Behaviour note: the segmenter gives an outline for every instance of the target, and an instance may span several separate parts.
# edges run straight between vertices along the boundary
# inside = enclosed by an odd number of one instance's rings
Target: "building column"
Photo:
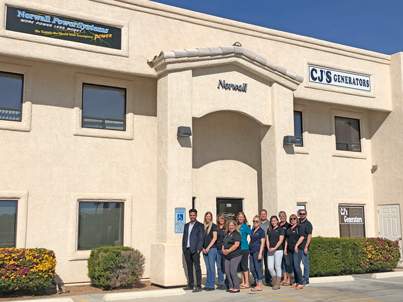
[[[296,209],[295,178],[293,148],[292,146],[283,146],[283,137],[289,135],[294,135],[293,113],[294,107],[293,91],[276,83],[271,86],[271,101],[272,125],[266,133],[261,142],[262,174],[262,189],[263,200],[262,204],[263,208],[267,209],[269,215],[277,215],[279,210],[284,210],[288,213],[292,212]]]
[[[157,102],[158,134],[158,160],[157,199],[158,205],[157,209],[156,234],[157,242],[152,244],[151,259],[151,282],[163,286],[172,286],[186,284],[186,280],[181,245],[182,234],[176,234],[174,213],[176,207],[190,208],[192,197],[192,154],[191,137],[185,138],[177,138],[177,130],[179,126],[192,126],[191,100],[192,96],[192,70],[187,70],[163,75],[158,79]]]

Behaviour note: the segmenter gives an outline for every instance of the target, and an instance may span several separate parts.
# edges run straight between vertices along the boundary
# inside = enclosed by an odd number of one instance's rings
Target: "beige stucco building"
[[[57,258],[57,272],[66,283],[88,282],[86,262],[91,247],[101,243],[123,244],[139,249],[146,257],[145,277],[162,286],[184,284],[185,276],[182,267],[180,223],[181,213],[195,206],[201,215],[206,211],[219,212],[242,208],[250,218],[264,207],[273,215],[282,209],[291,214],[299,207],[306,207],[316,236],[380,236],[401,240],[400,210],[403,206],[403,55],[399,53],[391,56],[215,17],[141,0],[0,0],[0,111],[0,184],[1,246],[44,247],[55,251]]]

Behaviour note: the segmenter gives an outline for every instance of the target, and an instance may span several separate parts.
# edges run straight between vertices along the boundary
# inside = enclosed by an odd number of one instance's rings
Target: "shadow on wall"
[[[264,136],[268,132],[268,127],[262,125],[255,120],[239,112],[227,111],[219,111],[204,116],[200,118],[193,118],[193,168],[198,169],[212,162],[226,160],[232,160],[241,162],[251,167],[257,172],[258,180],[258,205],[262,205],[261,147],[261,142]]]

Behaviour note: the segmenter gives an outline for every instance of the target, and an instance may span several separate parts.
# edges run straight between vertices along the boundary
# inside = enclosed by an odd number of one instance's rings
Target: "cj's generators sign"
[[[6,29],[17,32],[76,42],[116,49],[121,49],[121,28],[109,26],[77,19],[68,18],[56,15],[39,12],[37,11],[7,6],[6,25]]]
[[[371,81],[369,75],[355,73],[344,71],[337,70],[319,66],[309,65],[309,81],[312,82],[321,84],[337,86],[347,88],[355,89],[369,92],[371,89]]]

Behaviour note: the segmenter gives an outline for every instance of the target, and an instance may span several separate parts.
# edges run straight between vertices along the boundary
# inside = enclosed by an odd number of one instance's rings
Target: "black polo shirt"
[[[269,230],[268,230],[267,234],[269,239],[270,248],[274,248],[277,244],[279,242],[280,236],[284,236],[285,235],[285,231],[283,227],[277,227],[277,228]],[[284,240],[283,243],[276,249],[279,250],[283,250],[284,248]]]
[[[228,249],[232,247],[235,243],[236,242],[241,242],[241,236],[239,232],[235,230],[231,233],[226,234],[226,235],[224,238],[223,243],[224,249]],[[237,256],[241,255],[241,249],[239,244],[239,247],[234,251],[229,254],[224,256],[227,259],[231,259]]]
[[[211,227],[210,232],[207,233],[207,232],[206,228],[204,232],[204,237],[203,248],[207,248],[211,241],[212,241],[213,237],[213,232],[217,232],[217,225],[213,223]],[[212,248],[216,248],[216,242],[210,247]]]
[[[291,227],[286,230],[285,240],[287,241],[287,249],[289,252],[293,252],[295,248],[295,246],[298,241],[300,237],[299,232],[299,227],[297,226],[294,228]]]
[[[306,245],[307,241],[307,238],[309,234],[312,234],[313,228],[312,224],[306,219],[302,222],[300,222],[299,227],[299,232],[300,236],[304,236],[304,240],[303,241],[299,246],[300,249],[304,249]]]
[[[226,234],[225,228],[220,229],[217,225],[217,237],[216,246],[219,251],[221,251],[223,245],[223,241]]]
[[[284,224],[280,224],[282,223],[280,222],[279,226],[283,228],[285,229],[283,230],[286,230],[291,226],[290,223],[286,222]]]

